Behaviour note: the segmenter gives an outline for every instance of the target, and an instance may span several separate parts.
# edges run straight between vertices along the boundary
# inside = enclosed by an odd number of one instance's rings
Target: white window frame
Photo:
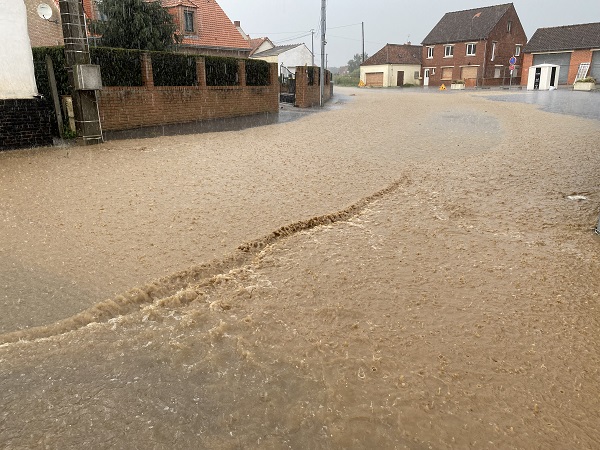
[[[473,43],[475,42],[471,43],[467,43],[466,46],[466,56],[475,56],[476,54],[476,49],[477,43]],[[471,49],[471,54],[469,51],[470,47]]]
[[[492,44],[492,50],[491,61],[494,61],[496,56],[497,44],[497,42],[493,41]]]
[[[454,45],[445,45],[444,50],[444,58],[451,58],[453,57],[454,49]]]
[[[434,47],[432,46],[428,46],[427,49],[427,59],[433,59],[434,53]]]
[[[518,44],[517,44],[515,48],[515,55],[513,56],[517,57],[521,55],[522,45]]]

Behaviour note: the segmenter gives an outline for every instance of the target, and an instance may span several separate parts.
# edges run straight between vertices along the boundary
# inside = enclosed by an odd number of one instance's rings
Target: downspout
[[[486,37],[485,41],[484,52],[483,69],[481,85],[483,88],[484,84],[485,74],[486,69],[487,51],[487,43],[488,41]]]

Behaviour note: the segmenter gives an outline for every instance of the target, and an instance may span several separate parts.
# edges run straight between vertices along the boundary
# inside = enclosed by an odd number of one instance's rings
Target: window
[[[468,43],[466,47],[466,55],[469,56],[474,56],[476,53],[476,44],[474,43]]]
[[[446,45],[445,48],[445,57],[452,57],[453,55],[453,45]]]
[[[510,33],[512,29],[512,22],[513,21],[509,20],[507,26],[507,32]]]
[[[494,78],[501,78],[502,67],[500,66],[496,66],[495,69],[494,74]]]
[[[428,59],[432,59],[434,54],[434,47],[427,47],[427,57]]]
[[[194,32],[194,11],[190,10],[185,10],[184,12],[185,32]]]
[[[454,67],[445,67],[447,68],[442,68],[442,80],[452,80],[453,68]]]
[[[515,55],[516,57],[520,56],[521,52],[521,47],[523,46],[519,45],[516,45],[515,51]]]
[[[492,50],[491,61],[494,61],[495,59],[496,52],[497,42],[493,42],[492,45]]]
[[[414,71],[414,75],[413,75],[415,80],[419,79],[420,75],[420,71]]]

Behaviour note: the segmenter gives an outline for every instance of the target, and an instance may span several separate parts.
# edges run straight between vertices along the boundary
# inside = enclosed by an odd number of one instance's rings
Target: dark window
[[[186,32],[194,32],[194,12],[192,11],[186,11],[188,10],[184,11],[185,29]]]

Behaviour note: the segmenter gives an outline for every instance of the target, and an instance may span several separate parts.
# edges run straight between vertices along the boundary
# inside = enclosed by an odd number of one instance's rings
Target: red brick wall
[[[277,113],[279,108],[279,95],[278,68],[276,64],[270,64],[271,85],[258,87],[245,86],[245,77],[240,76],[240,86],[218,87],[196,86],[174,87],[155,87],[150,85],[139,87],[105,87],[99,94],[99,110],[103,129],[107,131],[125,130],[149,126],[183,123],[220,118],[238,117],[268,112]],[[144,77],[149,81],[152,77]],[[239,65],[243,67],[243,60]]]
[[[320,105],[320,68],[314,66],[314,80],[313,85],[309,85],[308,71],[308,67],[302,66],[297,66],[295,75],[296,85],[296,95],[295,106],[305,108]],[[326,72],[326,76],[324,94],[324,102],[328,101],[332,95],[331,76],[329,72]]]
[[[60,13],[53,1],[46,1],[45,3],[50,6],[53,12],[52,17],[48,20],[44,20],[38,15],[37,10],[40,3],[44,3],[40,0],[25,0],[25,4],[27,13],[28,29],[32,48],[33,47],[56,46],[63,45],[63,40],[62,27],[60,21]]]
[[[528,75],[529,69],[533,64],[533,54],[528,53],[523,55],[523,61],[521,79],[521,85],[526,86],[528,82]]]

